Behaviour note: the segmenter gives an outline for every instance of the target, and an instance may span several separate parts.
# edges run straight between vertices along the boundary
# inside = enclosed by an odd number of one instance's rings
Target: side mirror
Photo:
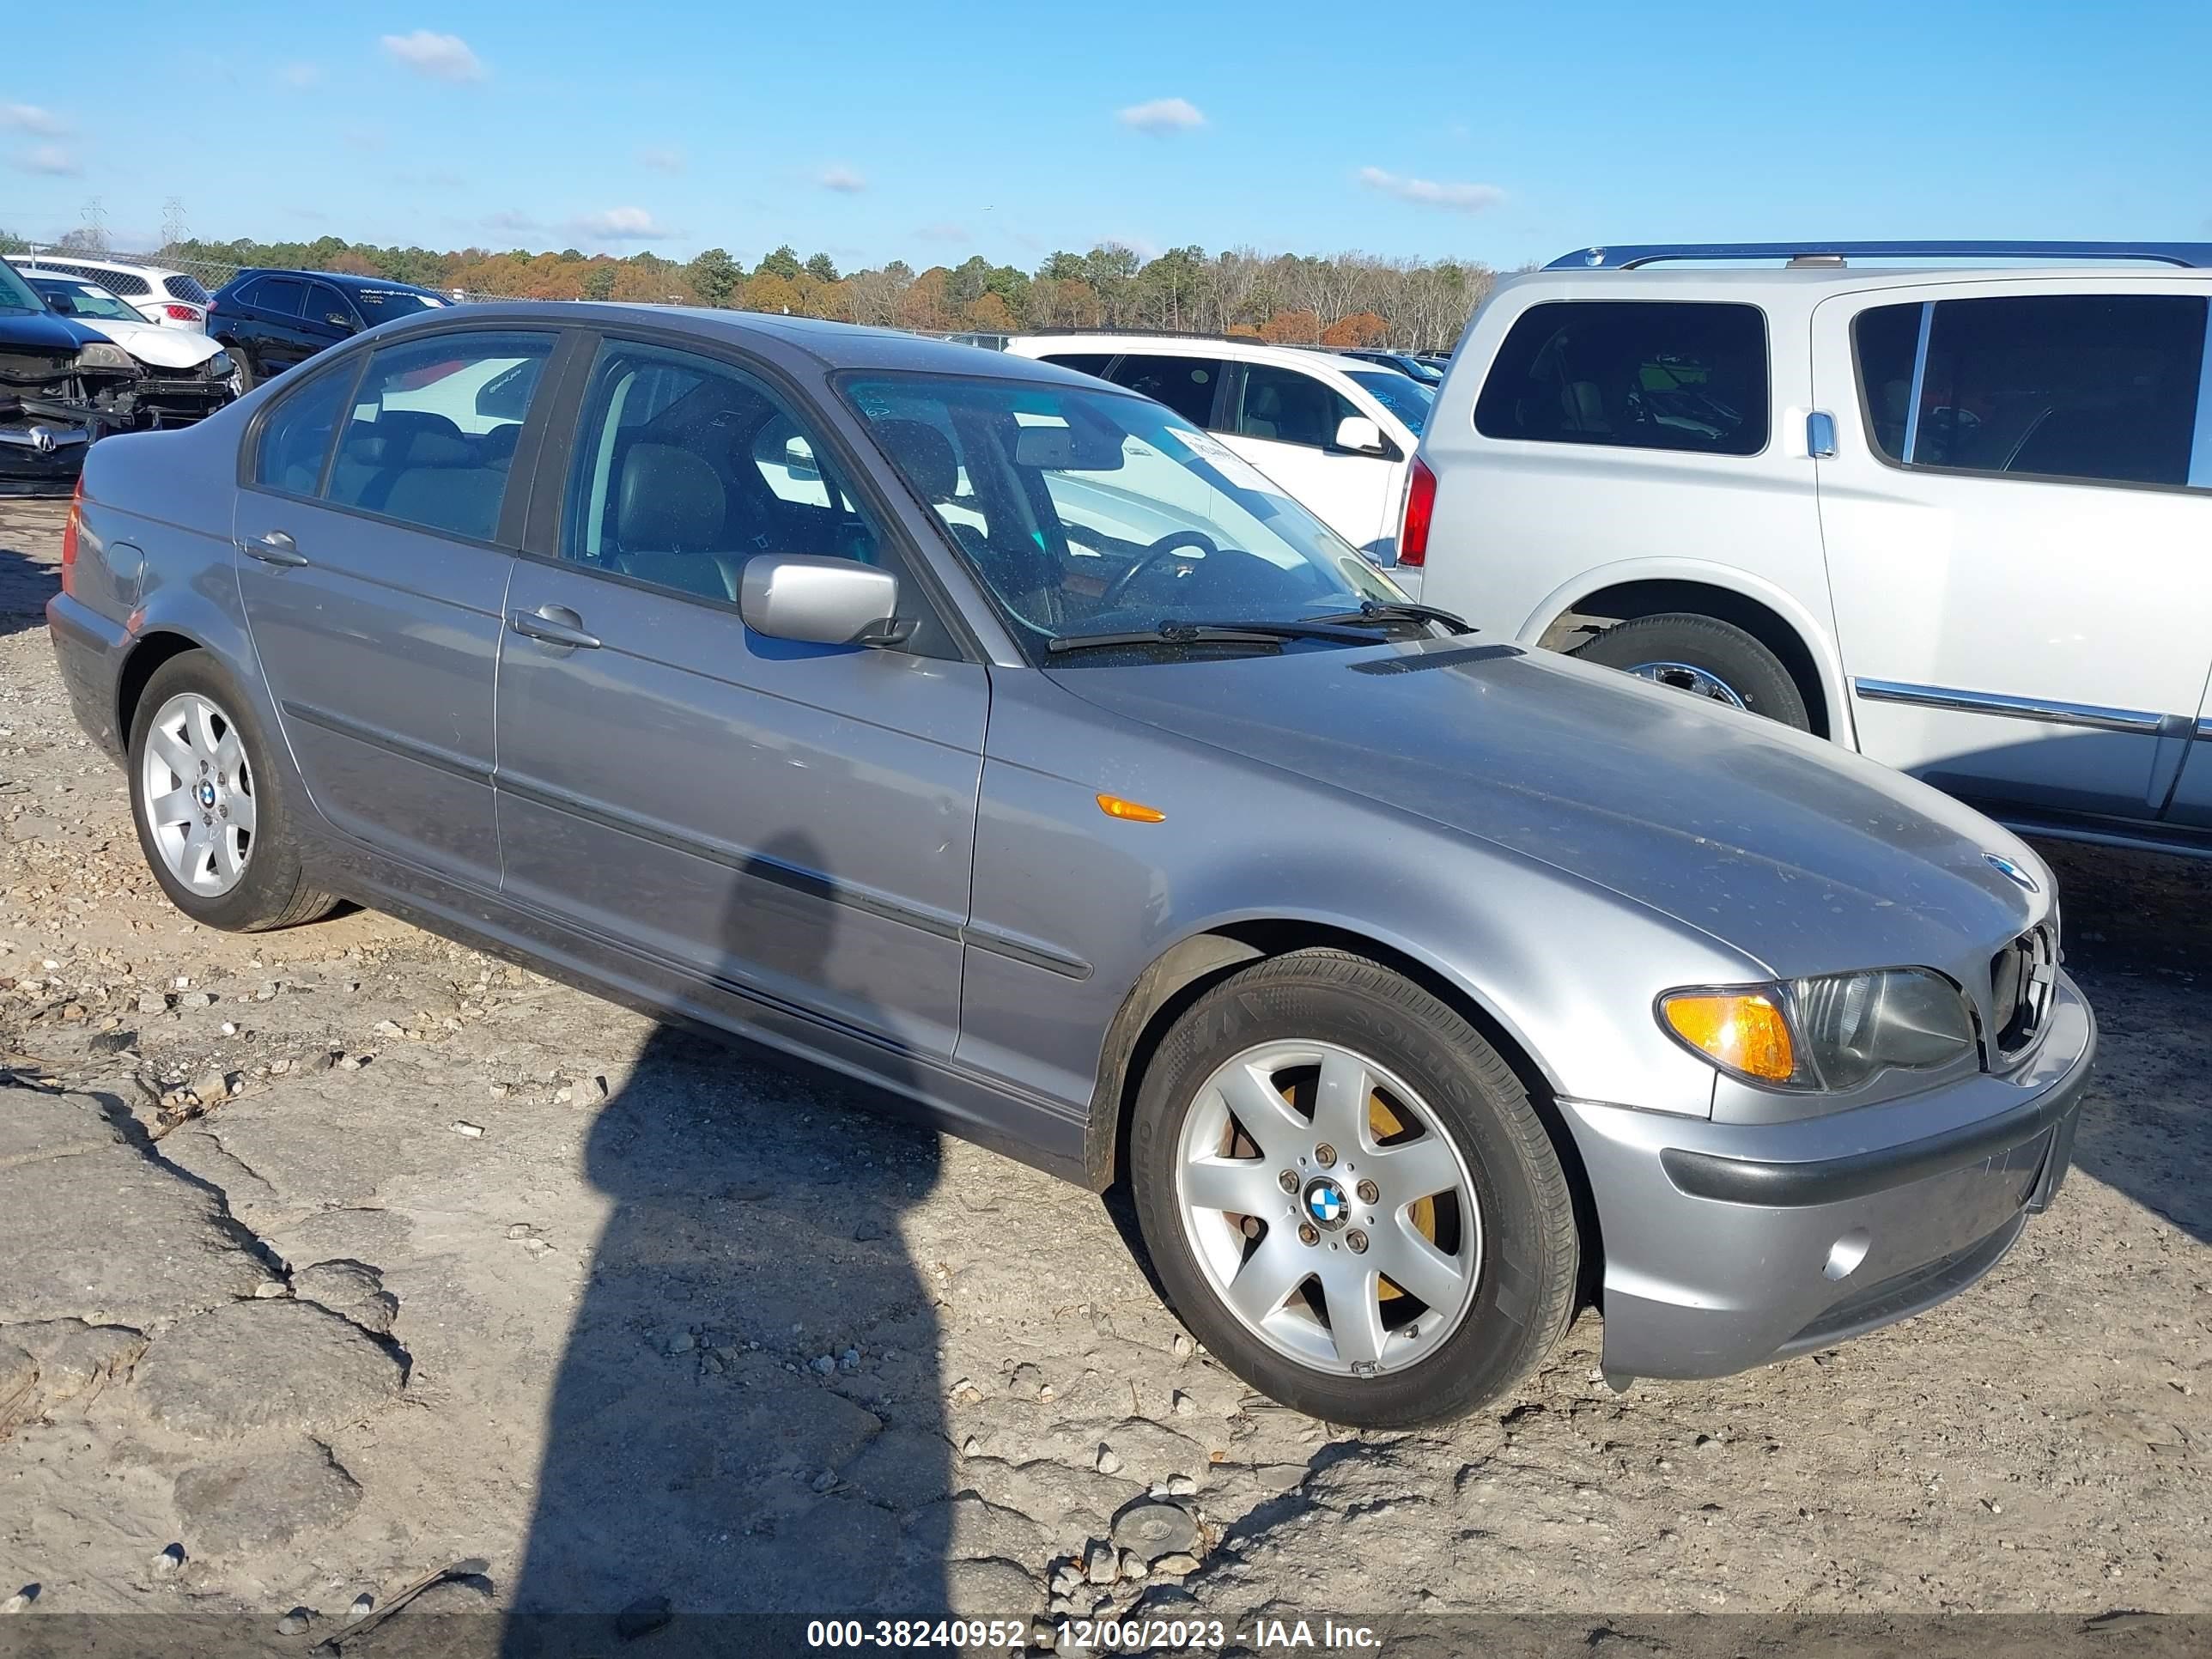
[[[1340,450],[1370,454],[1382,454],[1385,451],[1384,437],[1379,424],[1371,419],[1356,416],[1345,417],[1340,423],[1335,434],[1334,447]]]
[[[911,632],[911,625],[896,621],[897,580],[888,572],[846,558],[791,555],[763,555],[747,561],[740,580],[739,609],[745,625],[763,635],[805,642],[836,645],[884,645],[902,642]]]
[[[811,444],[804,437],[793,436],[786,444],[784,463],[787,470],[795,477],[816,478],[818,473]]]

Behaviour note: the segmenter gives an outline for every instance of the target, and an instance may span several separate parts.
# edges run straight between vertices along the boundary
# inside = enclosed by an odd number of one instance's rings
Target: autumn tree
[[[770,272],[754,276],[743,285],[743,307],[750,311],[781,314],[798,313],[802,310],[802,296],[795,282],[789,277]]]
[[[1260,325],[1257,331],[1260,338],[1270,343],[1312,345],[1319,342],[1322,329],[1319,315],[1310,308],[1292,311],[1278,311]]]
[[[1320,343],[1333,348],[1371,348],[1381,344],[1389,337],[1389,325],[1382,318],[1370,312],[1360,312],[1340,318],[1322,331]]]
[[[1012,311],[1000,294],[987,289],[963,307],[962,319],[965,328],[990,332],[1012,332],[1018,328],[1019,324]]]

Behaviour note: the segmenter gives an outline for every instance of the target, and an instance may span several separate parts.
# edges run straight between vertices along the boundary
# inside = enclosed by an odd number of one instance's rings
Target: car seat
[[[604,557],[617,572],[659,585],[714,598],[735,599],[744,557],[729,551],[726,533],[727,496],[722,480],[711,465],[684,447],[641,441],[631,445],[622,457],[611,545]]]

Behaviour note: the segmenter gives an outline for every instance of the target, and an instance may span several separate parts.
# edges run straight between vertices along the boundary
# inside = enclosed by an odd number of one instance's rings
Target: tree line
[[[219,264],[318,269],[499,297],[648,301],[738,308],[939,332],[1109,328],[1243,335],[1281,343],[1448,349],[1495,279],[1489,267],[1465,260],[1392,259],[1355,252],[1320,258],[1237,247],[1209,255],[1196,245],[1170,249],[1151,258],[1110,241],[1084,252],[1053,252],[1033,272],[977,257],[917,270],[902,260],[842,273],[825,252],[802,259],[790,246],[779,246],[750,268],[720,246],[681,263],[647,252],[620,257],[600,253],[381,246],[326,237],[307,242],[185,240],[161,251],[168,258]],[[0,233],[0,250],[21,244]]]

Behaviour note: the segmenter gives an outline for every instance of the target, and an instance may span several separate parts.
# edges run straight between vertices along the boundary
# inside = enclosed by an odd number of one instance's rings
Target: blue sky
[[[719,244],[749,262],[781,241],[852,266],[902,256],[917,266],[981,254],[1031,268],[1050,249],[1117,239],[1146,253],[1176,244],[1477,258],[1508,266],[1592,242],[1839,235],[2212,238],[2212,4],[2183,3],[1655,4],[1593,0],[1566,9],[1401,0],[1389,5],[1194,3],[1059,7],[975,0],[951,8],[849,0],[831,6],[460,4],[108,4],[99,9],[15,7],[0,66],[0,228],[58,236],[97,198],[115,246],[152,245],[172,195],[196,234],[690,253]]]

